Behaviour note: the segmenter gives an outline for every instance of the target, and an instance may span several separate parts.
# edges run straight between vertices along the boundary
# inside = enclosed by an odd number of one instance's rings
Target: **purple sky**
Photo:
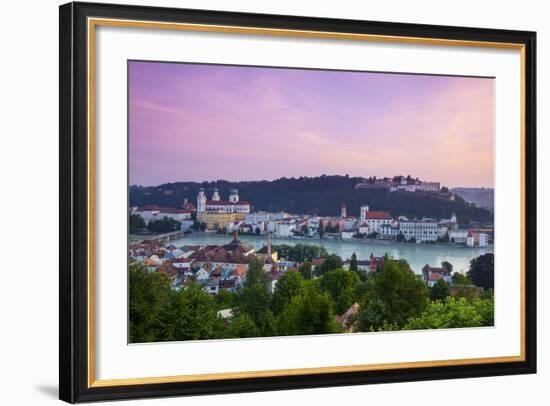
[[[421,179],[438,181],[447,186],[476,186],[493,187],[494,79],[354,72],[342,72],[145,62],[129,62],[129,78],[130,184],[151,185],[179,181],[200,181],[222,179],[232,181],[327,175],[373,176],[412,175]]]

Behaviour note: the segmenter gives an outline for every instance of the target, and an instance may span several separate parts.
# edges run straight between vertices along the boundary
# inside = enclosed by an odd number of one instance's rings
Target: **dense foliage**
[[[144,220],[143,217],[137,214],[131,214],[129,217],[129,231],[132,235],[133,234],[142,230],[146,228],[146,225]]]
[[[494,254],[490,253],[487,253],[471,260],[470,269],[467,273],[468,278],[472,280],[475,285],[481,287],[485,289],[494,289]]]
[[[249,200],[253,205],[254,210],[260,210],[276,212],[283,211],[291,213],[329,216],[330,215],[339,215],[342,202],[346,203],[348,215],[359,216],[359,209],[362,204],[368,204],[372,209],[388,211],[394,216],[448,218],[455,212],[459,220],[492,222],[492,215],[488,210],[471,206],[458,196],[454,201],[435,195],[423,193],[392,192],[382,189],[355,189],[356,184],[365,182],[365,178],[344,176],[322,176],[316,177],[282,178],[271,181],[254,181],[230,182],[222,180],[211,182],[178,182],[152,187],[131,186],[129,192],[130,206],[140,206],[151,204],[167,207],[180,207],[185,197],[191,202],[195,201],[199,188],[203,187],[209,196],[214,188],[218,188],[222,197],[228,196],[230,189],[237,188],[242,199]]]
[[[273,249],[277,251],[280,259],[298,262],[311,261],[315,258],[319,258],[328,256],[328,253],[324,247],[318,245],[304,244],[297,244],[293,246],[284,244],[273,246]]]
[[[181,223],[173,219],[168,217],[164,217],[164,218],[157,220],[150,221],[147,225],[147,229],[152,232],[161,233],[165,233],[179,230],[181,227]]]
[[[477,299],[470,301],[463,297],[459,298],[450,297],[443,301],[435,301],[430,303],[424,313],[417,317],[411,318],[403,329],[428,329],[449,328],[470,327],[489,326],[493,325],[493,301],[488,299]]]
[[[200,284],[193,283],[179,290],[173,289],[164,273],[148,271],[142,264],[130,264],[130,342],[170,341],[335,333],[343,332],[343,326],[337,323],[335,315],[342,315],[356,303],[360,311],[346,320],[346,328],[352,326],[353,331],[368,331],[490,326],[494,324],[493,290],[474,286],[468,277],[455,273],[451,285],[440,281],[430,288],[411,271],[407,262],[384,257],[378,269],[361,278],[360,271],[343,269],[341,258],[329,255],[323,263],[325,270],[313,278],[311,263],[306,261],[298,270],[287,271],[279,278],[274,290],[260,260],[251,260],[243,287],[234,292],[224,290],[213,296],[207,294]],[[488,265],[487,259],[480,257],[472,261],[469,274],[474,275],[480,264]],[[230,310],[232,315],[225,319],[221,317],[219,310]],[[485,266],[479,269],[487,271]],[[455,291],[451,297],[451,288]]]
[[[407,262],[403,260],[395,260],[385,257],[378,271],[370,274],[367,280],[364,295],[360,303],[361,311],[358,317],[360,331],[380,330],[386,325],[391,325],[401,329],[409,318],[419,316],[428,304],[429,293],[425,283],[415,274],[411,272]]]

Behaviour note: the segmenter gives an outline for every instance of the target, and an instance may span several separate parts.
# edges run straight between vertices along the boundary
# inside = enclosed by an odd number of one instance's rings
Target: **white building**
[[[200,269],[196,271],[194,275],[197,281],[207,281],[209,278],[209,274],[205,269],[201,267]]]
[[[369,228],[368,224],[364,223],[363,223],[359,226],[358,230],[359,234],[361,234],[365,235],[370,234]]]
[[[147,224],[152,221],[160,220],[166,217],[180,222],[191,218],[192,212],[193,211],[185,209],[179,208],[169,208],[161,207],[153,205],[148,205],[146,206],[137,208],[132,210],[132,214],[137,214],[141,216]]]
[[[256,212],[245,214],[245,222],[250,224],[254,224],[263,222],[274,221],[279,221],[285,219],[285,213]]]
[[[352,217],[347,217],[342,220],[343,226],[344,231],[349,231],[356,230],[358,225],[358,222],[356,218]]]
[[[404,236],[407,241],[413,238],[418,242],[431,241],[436,241],[444,232],[442,228],[438,224],[438,222],[431,220],[421,220],[419,221],[403,221],[399,223],[399,230]]]
[[[235,213],[246,214],[250,213],[250,206],[249,202],[240,200],[237,189],[232,189],[229,196],[229,200],[225,201],[220,199],[219,193],[217,188],[214,189],[211,200],[206,200],[206,196],[203,188],[200,188],[197,197],[197,212],[231,213]]]
[[[379,231],[381,238],[386,239],[395,239],[398,235],[400,232],[399,222],[393,222],[390,224],[382,224],[379,229],[381,231]]]
[[[451,242],[458,243],[462,244],[467,242],[468,234],[469,233],[468,229],[457,229],[455,230],[450,230],[448,231],[449,241]]]
[[[389,213],[384,211],[370,211],[370,210],[368,205],[362,205],[360,211],[360,223],[359,227],[364,229],[365,225],[369,228],[367,233],[377,232],[377,234],[380,230],[381,225],[386,224],[390,224],[393,220]],[[363,234],[367,234],[365,233],[359,232]]]
[[[137,214],[141,216],[144,220],[147,223],[151,221],[156,219],[157,214],[159,213],[161,208],[157,206],[153,205],[146,205],[148,206],[140,207],[134,210],[132,214]]]
[[[440,190],[440,183],[438,182],[422,182],[419,189],[428,192],[439,192]]]
[[[183,209],[173,208],[161,208],[155,216],[157,220],[162,219],[165,217],[178,221],[188,220],[191,219],[191,211]]]
[[[296,227],[295,223],[291,222],[279,222],[275,224],[275,235],[278,237],[284,238],[291,237]]]
[[[398,183],[394,183],[390,188],[391,192],[401,191],[412,192],[420,191],[431,192],[439,192],[440,188],[440,182],[423,182],[416,180],[411,180],[403,179]]]
[[[489,235],[484,233],[472,233],[467,237],[466,244],[467,246],[474,247],[484,247],[488,245],[489,239]]]

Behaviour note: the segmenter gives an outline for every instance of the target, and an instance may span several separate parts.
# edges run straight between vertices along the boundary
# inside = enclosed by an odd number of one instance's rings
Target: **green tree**
[[[473,304],[469,303],[466,298],[457,298],[449,297],[444,302],[440,301],[436,301],[429,304],[428,308],[420,316],[412,317],[406,325],[404,329],[432,329],[447,328],[470,327],[477,327],[482,325],[482,317],[478,312]]]
[[[481,326],[494,326],[494,298],[488,298],[486,299],[474,299],[472,303],[475,308],[477,312],[481,317]]]
[[[297,244],[292,246],[285,244],[274,246],[274,248],[278,253],[280,258],[292,261],[301,262],[307,261],[311,261],[316,258],[324,257],[328,255],[328,252],[322,247],[318,245],[301,244]]]
[[[450,286],[445,280],[441,279],[440,278],[430,289],[430,297],[432,301],[438,300],[443,301],[451,294]]]
[[[470,268],[468,272],[467,271],[467,276],[473,281],[475,285],[483,288],[484,289],[494,289],[494,253],[488,253],[477,257],[471,260],[470,264]]]
[[[144,220],[142,216],[138,214],[131,214],[129,218],[129,232],[133,234],[141,230],[146,228],[146,225]]]
[[[404,326],[409,318],[419,316],[426,307],[429,299],[428,289],[423,281],[410,271],[408,263],[403,260],[394,260],[385,256],[378,271],[369,274],[365,288],[363,297],[359,302],[361,311],[358,316],[358,327],[360,331],[366,331],[377,330],[385,325]]]
[[[446,270],[450,273],[452,273],[453,269],[453,265],[449,262],[448,261],[445,261],[441,262],[441,267]]]
[[[452,275],[452,281],[453,285],[462,285],[466,286],[469,285],[473,285],[473,282],[465,275],[459,272],[454,272]]]
[[[253,258],[250,262],[248,268],[245,279],[245,285],[251,286],[257,284],[267,287],[269,280],[268,274],[264,271],[263,267],[263,263],[257,258]]]
[[[282,277],[280,277],[276,285],[272,300],[272,310],[274,314],[278,314],[288,305],[289,305],[293,298],[301,294],[304,289],[304,279],[301,274],[302,273],[290,271],[285,273]]]
[[[306,261],[299,267],[299,271],[302,276],[305,280],[310,280],[312,277],[312,264],[310,261]]]
[[[355,295],[357,287],[360,283],[360,278],[356,273],[339,268],[325,273],[320,279],[320,284],[321,290],[328,293],[334,303],[334,311],[338,314],[343,314],[357,299]]]
[[[167,277],[163,273],[149,272],[142,264],[136,263],[132,263],[129,267],[129,322],[130,326],[129,330],[130,342],[134,343],[141,342],[151,342],[158,341],[161,331],[160,316],[165,309],[169,305],[170,300],[174,293],[170,287],[170,283]]]
[[[206,223],[195,220],[192,225],[191,228],[198,231],[202,231],[206,230],[207,226]]]
[[[353,252],[353,253],[350,260],[350,266],[349,270],[353,272],[358,273],[359,269],[358,268],[357,256],[355,252]]]
[[[254,259],[249,263],[249,267],[246,275],[244,287],[237,291],[235,302],[237,304],[234,310],[235,317],[238,317],[244,314],[248,315],[263,336],[271,336],[276,334],[275,325],[275,319],[271,311],[271,295],[269,291],[269,279],[267,274],[263,269],[263,264],[258,259]]]
[[[278,325],[278,330],[280,335],[295,335],[318,334],[335,333],[341,331],[335,320],[331,300],[326,293],[320,292],[318,285],[315,281],[308,281],[304,292],[298,296],[294,297],[290,304],[286,306],[279,318]]]
[[[176,231],[181,229],[181,224],[180,222],[168,217],[165,217],[159,220],[150,221],[147,225],[147,229],[152,232],[163,233],[169,232]]]
[[[218,311],[224,309],[232,308],[235,304],[235,294],[226,289],[223,289],[219,290],[218,294],[214,296],[214,302],[216,307]]]
[[[319,229],[318,227],[319,233],[320,240],[321,239],[325,238],[324,237],[324,226],[322,221],[320,221],[319,224]]]
[[[229,329],[228,336],[231,338],[239,338],[256,337],[261,336],[261,332],[248,314],[242,314],[232,319],[229,325]]]
[[[318,275],[322,275],[332,270],[340,268],[343,266],[342,259],[338,256],[334,254],[329,254],[324,260],[321,265],[317,267],[316,272]]]
[[[401,232],[400,231],[396,238],[396,241],[399,242],[403,242],[405,241],[405,237],[403,233]]]
[[[171,303],[160,316],[160,320],[162,328],[161,341],[176,341],[220,338],[224,338],[224,321],[219,317],[212,297],[205,292],[201,285],[193,283],[171,297]]]

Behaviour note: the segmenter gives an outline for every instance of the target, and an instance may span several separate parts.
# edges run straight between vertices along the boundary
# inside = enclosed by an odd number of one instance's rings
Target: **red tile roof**
[[[249,202],[243,200],[237,201],[239,202],[221,201],[223,200],[217,201],[212,201],[210,200],[206,202],[206,205],[223,206],[245,205],[249,205]]]
[[[242,277],[247,273],[247,269],[243,266],[237,266],[235,270],[233,271],[231,275],[237,277],[237,276]]]
[[[391,220],[392,218],[388,212],[382,211],[369,211],[365,213],[366,220],[367,219],[380,219]]]
[[[175,208],[160,208],[160,213],[180,214],[190,214],[193,212],[190,210]]]

